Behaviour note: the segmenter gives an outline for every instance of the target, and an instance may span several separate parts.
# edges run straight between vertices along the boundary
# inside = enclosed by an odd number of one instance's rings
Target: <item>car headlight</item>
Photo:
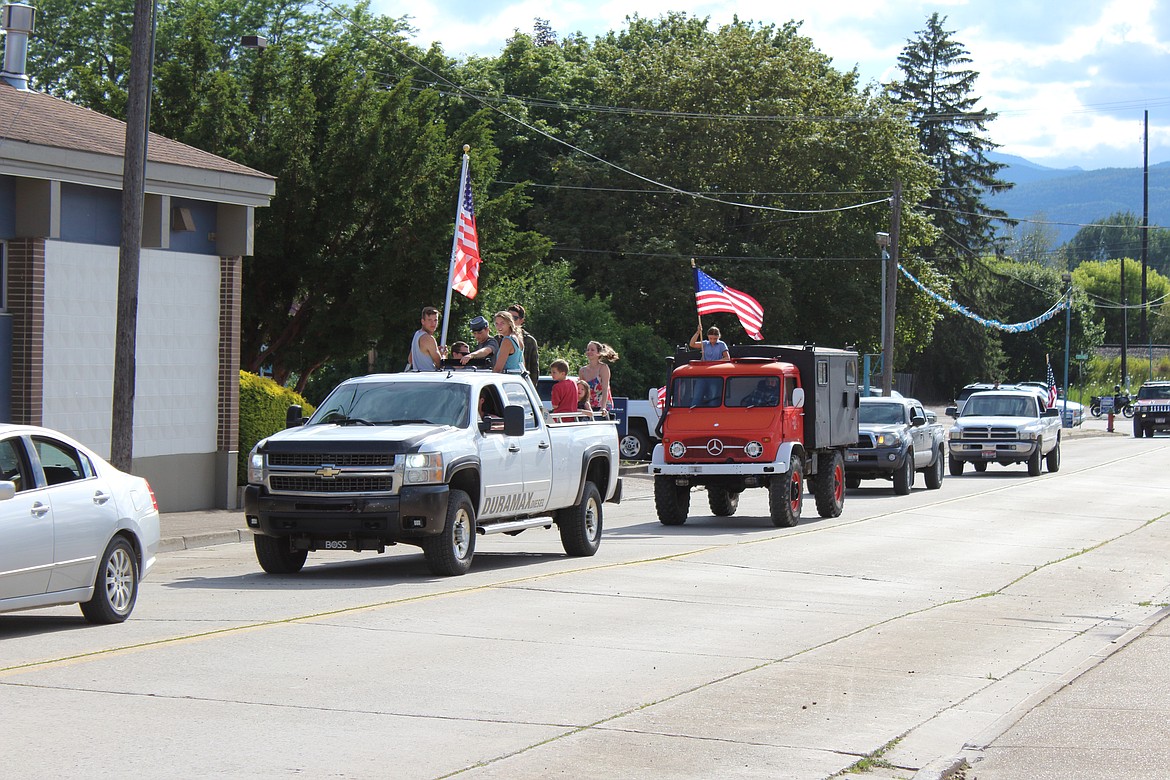
[[[1019,438],[1022,440],[1032,441],[1038,438],[1038,431],[1025,430],[1019,434]]]
[[[761,456],[763,452],[763,445],[758,441],[753,440],[746,444],[744,450],[748,458],[757,458]]]
[[[441,453],[433,452],[409,453],[405,459],[404,481],[408,484],[443,483],[443,462]]]
[[[264,456],[259,452],[259,448],[255,447],[248,456],[247,472],[246,479],[249,484],[263,484]]]
[[[885,434],[876,434],[875,437],[875,447],[879,447],[884,446],[888,443],[890,437]]]
[[[948,433],[949,439],[961,439],[963,431],[958,428],[952,428]]]
[[[669,451],[671,456],[675,458],[682,458],[686,453],[686,447],[681,441],[675,441],[670,444]]]

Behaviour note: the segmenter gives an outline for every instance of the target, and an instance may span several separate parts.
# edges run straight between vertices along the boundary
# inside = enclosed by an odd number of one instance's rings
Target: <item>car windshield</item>
[[[671,408],[712,408],[721,406],[723,391],[723,379],[718,377],[681,377],[675,379],[672,386],[671,403]]]
[[[1154,386],[1147,385],[1140,388],[1138,395],[1138,400],[1170,400],[1170,385]]]
[[[900,404],[886,403],[861,403],[859,410],[859,423],[863,425],[887,425],[900,424],[905,421],[904,406]]]
[[[963,411],[962,417],[977,416],[1010,417],[1035,417],[1036,404],[1026,398],[986,394],[974,394],[967,402]]]
[[[421,424],[448,425],[466,428],[469,424],[470,393],[466,385],[437,382],[358,382],[339,386],[313,414],[308,424],[370,425]]]

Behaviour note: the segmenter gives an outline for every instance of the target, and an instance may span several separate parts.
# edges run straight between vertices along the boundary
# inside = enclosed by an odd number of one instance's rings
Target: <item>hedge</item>
[[[300,404],[306,417],[314,411],[314,407],[299,394],[269,379],[241,370],[240,375],[239,430],[238,435],[239,456],[237,473],[238,485],[246,484],[247,457],[256,443],[264,438],[285,428],[287,409],[291,404]]]

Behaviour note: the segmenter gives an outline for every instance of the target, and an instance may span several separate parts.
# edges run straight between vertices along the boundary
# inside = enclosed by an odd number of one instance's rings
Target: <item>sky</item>
[[[972,61],[967,67],[980,72],[974,91],[983,98],[979,106],[1000,115],[988,127],[988,138],[1002,147],[998,151],[1053,168],[1141,167],[1142,163],[1143,110],[1149,110],[1149,164],[1170,161],[1170,0],[942,0],[930,4],[909,0],[836,0],[832,2],[793,2],[789,0],[643,0],[635,6],[640,16],[653,18],[670,11],[682,11],[721,25],[737,14],[739,19],[779,25],[791,20],[801,21],[801,31],[842,70],[857,68],[863,82],[885,83],[898,77],[897,56],[935,11],[946,18],[943,27],[968,50]],[[622,29],[634,5],[613,0],[542,0],[372,0],[372,11],[399,18],[406,16],[417,31],[413,41],[424,48],[437,41],[449,56],[498,54],[515,30],[531,33],[535,17],[545,18],[560,36],[578,32],[590,37]]]

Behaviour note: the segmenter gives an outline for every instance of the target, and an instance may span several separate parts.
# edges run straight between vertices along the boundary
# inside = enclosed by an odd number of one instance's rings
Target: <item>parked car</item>
[[[1132,405],[1134,409],[1133,432],[1135,437],[1153,437],[1156,430],[1170,430],[1170,381],[1147,381],[1141,387]]]
[[[154,564],[160,537],[159,511],[154,495],[146,480],[118,470],[89,449],[61,433],[41,427],[0,424],[0,612],[77,603],[87,621],[98,624],[123,622],[134,609],[140,584]]]

